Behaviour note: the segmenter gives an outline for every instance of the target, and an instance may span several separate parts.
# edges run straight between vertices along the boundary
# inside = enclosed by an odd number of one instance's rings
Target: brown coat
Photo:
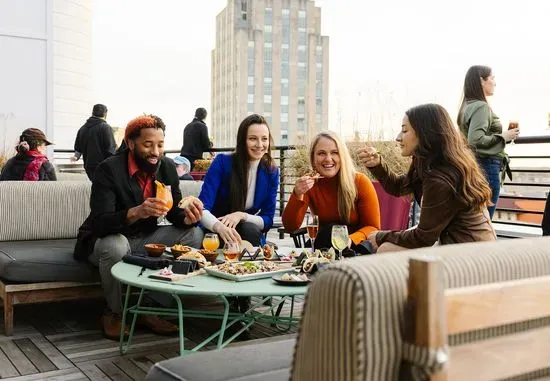
[[[459,181],[450,167],[448,171],[440,169],[431,170],[422,180],[418,176],[411,182],[406,175],[399,176],[391,172],[384,162],[376,167],[369,169],[379,181],[385,191],[392,195],[399,196],[412,193],[421,206],[420,220],[418,226],[402,231],[382,231],[376,234],[376,244],[380,245],[385,242],[390,242],[403,247],[412,248],[431,246],[438,241],[441,245],[458,243],[496,240],[496,235],[486,208],[478,212],[457,199],[456,189]]]

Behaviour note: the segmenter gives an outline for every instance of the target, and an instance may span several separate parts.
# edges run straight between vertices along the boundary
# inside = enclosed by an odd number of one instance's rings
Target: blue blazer
[[[205,176],[199,198],[204,203],[204,209],[209,210],[214,216],[219,217],[223,216],[229,213],[229,193],[233,155],[229,154],[218,154],[214,160]],[[252,208],[245,211],[250,214],[257,214],[264,220],[264,230],[268,230],[273,224],[273,219],[275,211],[276,199],[279,183],[279,168],[268,169],[260,163],[258,167],[254,199]]]

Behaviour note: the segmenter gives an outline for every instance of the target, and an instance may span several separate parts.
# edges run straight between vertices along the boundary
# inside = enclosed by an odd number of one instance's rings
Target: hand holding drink
[[[513,140],[519,136],[519,122],[517,121],[510,121],[509,124],[507,134],[505,137],[506,141],[510,141],[512,143],[510,144],[515,144]]]

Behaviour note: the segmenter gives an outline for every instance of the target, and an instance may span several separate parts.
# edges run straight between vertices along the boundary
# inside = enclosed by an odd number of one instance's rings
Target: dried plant
[[[381,154],[391,170],[398,174],[406,173],[410,165],[410,159],[401,156],[400,149],[394,141],[365,141],[367,142],[354,141],[348,142],[346,144],[349,150],[357,170],[366,174],[369,178],[374,179],[370,172],[358,159],[357,150],[362,147],[367,146],[372,146],[378,150]],[[290,153],[289,157],[287,174],[291,177],[299,177],[311,172],[312,170],[310,163],[308,150],[309,146],[303,145],[301,146],[296,146],[296,150]]]
[[[4,152],[0,152],[0,171],[4,166],[5,164],[8,160],[10,158],[8,154]]]
[[[214,161],[211,159],[199,159],[194,161],[194,165],[193,170],[195,172],[206,172],[212,163]]]

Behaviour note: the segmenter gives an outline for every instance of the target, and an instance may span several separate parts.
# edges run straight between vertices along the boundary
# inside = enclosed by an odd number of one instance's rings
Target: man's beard
[[[135,149],[132,153],[134,160],[138,167],[140,172],[142,172],[148,174],[154,174],[157,170],[159,166],[161,161],[159,156],[157,163],[153,164],[147,161],[147,158],[143,158]]]

